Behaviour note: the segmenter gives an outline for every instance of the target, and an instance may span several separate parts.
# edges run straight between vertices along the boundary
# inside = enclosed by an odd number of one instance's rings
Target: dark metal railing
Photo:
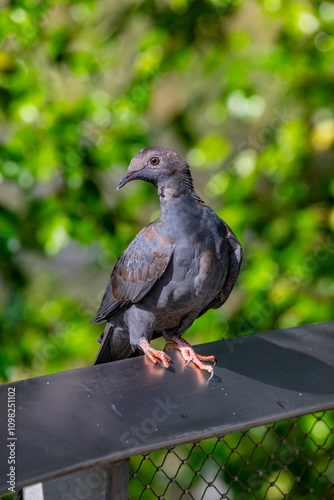
[[[184,368],[177,353],[172,353],[172,368],[166,371],[137,358],[35,378],[0,387],[0,402],[5,405],[10,387],[15,389],[16,429],[15,485],[16,497],[22,492],[24,500],[126,499],[227,498],[231,500],[291,498],[329,499],[334,497],[334,411],[334,321],[269,332],[197,346],[201,354],[215,353],[218,361],[214,378],[208,384],[207,376],[191,366]],[[0,458],[0,493],[8,492],[8,448],[2,447]],[[9,441],[7,415],[1,414],[0,431],[4,442]]]

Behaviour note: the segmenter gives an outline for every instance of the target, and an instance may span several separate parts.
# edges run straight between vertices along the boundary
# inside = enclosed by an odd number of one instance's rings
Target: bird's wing
[[[91,324],[95,324],[105,322],[113,316],[117,314],[122,309],[127,307],[132,302],[126,301],[118,301],[113,297],[111,287],[111,281],[110,279],[107,286],[101,302],[101,305],[99,309],[96,313],[91,322]]]
[[[155,283],[164,273],[170,261],[173,251],[174,245],[157,230],[156,223],[151,223],[140,232],[117,261],[112,271],[110,281],[105,292],[100,308],[94,317],[91,323],[99,323],[107,320],[116,314],[123,308],[142,299]]]
[[[222,228],[224,236],[228,242],[230,247],[229,256],[228,269],[226,277],[222,288],[217,295],[200,313],[198,317],[202,316],[206,312],[210,309],[215,309],[221,307],[225,303],[229,296],[234,286],[239,273],[240,268],[243,254],[241,245],[236,237],[228,225],[222,220],[223,225]]]

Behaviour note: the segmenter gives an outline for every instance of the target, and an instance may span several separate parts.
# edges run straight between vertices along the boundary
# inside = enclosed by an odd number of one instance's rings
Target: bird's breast
[[[204,302],[209,303],[217,294],[222,286],[226,276],[227,270],[216,254],[216,248],[214,239],[207,234],[200,244],[191,238],[184,237],[179,241],[174,250],[173,257],[168,272],[163,281],[164,285],[159,296],[158,302],[158,306],[162,308],[172,305],[175,311],[179,309],[186,309],[201,308]]]
[[[211,283],[214,277],[217,265],[217,260],[214,249],[207,249],[202,252],[199,258],[199,263],[197,276],[195,277],[194,284],[196,294],[199,294],[205,286],[206,282]]]

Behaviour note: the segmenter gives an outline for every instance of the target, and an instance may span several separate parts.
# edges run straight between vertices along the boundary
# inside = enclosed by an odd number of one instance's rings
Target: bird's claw
[[[155,364],[156,364],[160,361],[164,368],[169,368],[169,364],[171,361],[171,359],[165,352],[154,349],[145,338],[140,344],[141,347],[147,357]]]
[[[164,350],[169,350],[176,349],[180,351],[182,356],[186,362],[184,366],[188,366],[192,361],[199,369],[208,371],[210,374],[209,380],[211,380],[214,375],[214,371],[213,367],[217,361],[214,356],[205,356],[198,354],[196,354],[192,347],[188,342],[181,338],[177,337],[172,339],[172,343],[167,343]],[[203,363],[203,361],[213,361],[214,365],[213,366]]]
[[[212,366],[211,369],[212,367],[210,378],[209,376],[208,383],[214,376],[214,370]]]

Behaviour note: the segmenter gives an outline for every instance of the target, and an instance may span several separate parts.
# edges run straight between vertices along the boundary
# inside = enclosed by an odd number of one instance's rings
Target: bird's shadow
[[[272,386],[284,388],[288,390],[321,394],[334,394],[334,367],[318,359],[312,355],[293,348],[295,341],[287,336],[284,348],[272,341],[252,335],[252,336],[239,337],[238,341],[233,343],[233,350],[229,345],[228,341],[219,342],[219,348],[215,353],[217,360],[216,371],[222,374],[227,370]],[[202,344],[198,350],[201,354],[211,353],[213,344]],[[222,381],[221,377],[216,374],[211,380],[217,383]]]
[[[172,373],[175,374],[176,372],[175,368],[172,366],[172,361],[169,366],[166,370],[167,370]]]
[[[222,382],[222,378],[220,377],[215,373],[211,379],[212,380],[208,380],[208,383],[212,382],[213,383],[217,383],[221,384]]]

